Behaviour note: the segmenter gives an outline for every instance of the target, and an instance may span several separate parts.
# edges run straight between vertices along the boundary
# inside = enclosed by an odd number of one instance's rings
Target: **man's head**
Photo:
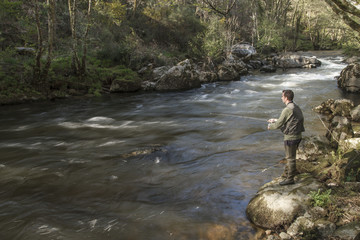
[[[292,102],[294,97],[294,94],[292,90],[283,90],[282,93],[282,99],[283,103],[287,104],[288,102]]]

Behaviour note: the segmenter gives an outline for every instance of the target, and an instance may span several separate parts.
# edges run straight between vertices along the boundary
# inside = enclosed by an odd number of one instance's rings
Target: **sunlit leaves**
[[[95,10],[102,15],[108,16],[114,24],[120,26],[122,21],[125,19],[126,13],[126,5],[117,0],[110,2],[98,1],[95,5]]]

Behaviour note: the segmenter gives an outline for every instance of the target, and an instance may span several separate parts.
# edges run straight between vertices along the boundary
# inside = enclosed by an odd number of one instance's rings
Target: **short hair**
[[[291,90],[284,90],[282,91],[284,96],[290,101],[293,101],[294,97],[294,92]]]

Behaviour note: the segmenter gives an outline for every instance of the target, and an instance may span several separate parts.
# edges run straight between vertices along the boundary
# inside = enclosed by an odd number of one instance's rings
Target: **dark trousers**
[[[293,179],[295,176],[297,172],[296,167],[296,152],[300,143],[301,139],[297,140],[288,140],[284,141],[285,153],[285,157],[287,161],[287,163],[284,170],[284,174],[283,175],[288,179]]]

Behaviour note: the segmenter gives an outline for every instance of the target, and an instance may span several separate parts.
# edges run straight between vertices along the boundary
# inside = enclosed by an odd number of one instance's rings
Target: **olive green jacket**
[[[303,138],[301,133],[305,131],[304,126],[304,120],[303,115],[301,110],[295,103],[291,102],[287,104],[287,105],[283,110],[280,116],[276,122],[269,124],[269,128],[270,130],[279,129],[284,133],[284,140],[295,140]]]

